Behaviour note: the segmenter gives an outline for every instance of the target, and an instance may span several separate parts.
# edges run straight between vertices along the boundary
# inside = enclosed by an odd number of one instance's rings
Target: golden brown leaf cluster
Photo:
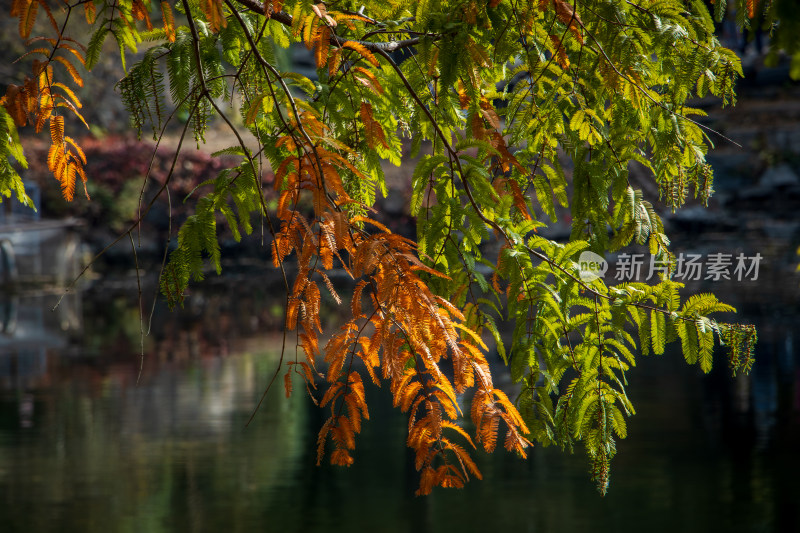
[[[422,473],[418,494],[428,494],[434,486],[462,486],[471,476],[481,476],[466,448],[476,446],[458,422],[462,415],[458,395],[475,388],[470,416],[476,428],[476,439],[488,451],[494,450],[500,430],[505,431],[505,447],[524,455],[529,442],[522,436],[529,432],[516,409],[505,394],[494,387],[480,336],[465,325],[464,315],[448,301],[434,295],[419,274],[441,276],[418,259],[414,242],[391,232],[371,218],[351,215],[342,207],[353,202],[344,189],[340,172],[360,173],[343,155],[325,148],[325,127],[311,112],[302,114],[302,127],[309,137],[300,143],[297,136],[287,135],[278,141],[294,155],[286,158],[276,171],[275,187],[281,191],[277,211],[282,224],[273,244],[273,260],[279,266],[292,252],[297,255],[298,273],[288,300],[287,329],[297,329],[305,361],[292,362],[289,370],[298,373],[311,391],[323,377],[319,356],[324,357],[326,386],[318,405],[331,411],[318,436],[318,461],[322,459],[328,443],[332,443],[331,463],[350,466],[356,436],[369,416],[362,375],[377,385],[388,382],[395,406],[409,414],[407,444],[415,451],[415,466]],[[352,316],[323,347],[319,345],[321,285],[339,300],[326,272],[338,265],[357,281],[350,305]],[[296,207],[304,190],[311,198],[315,216],[310,220]],[[452,378],[445,373],[445,362],[453,369]],[[287,394],[291,392],[291,379],[286,377]]]
[[[66,71],[73,83],[79,87],[83,86],[83,80],[74,62],[85,66],[84,46],[77,41],[63,34],[45,0],[14,0],[10,14],[19,18],[19,34],[32,48],[24,56],[44,56],[43,60],[37,58],[32,63],[32,71],[21,86],[11,84],[0,101],[19,128],[31,124],[37,133],[49,126],[51,142],[47,163],[48,168],[59,182],[65,199],[72,200],[77,178],[85,185],[87,178],[84,168],[86,161],[84,153],[75,140],[64,134],[64,110],[70,111],[86,124],[79,110],[83,105],[70,86],[55,80],[54,65],[58,65]],[[44,11],[53,30],[53,37],[30,37],[40,7]],[[94,16],[92,9],[87,7],[85,11],[88,20]],[[84,5],[94,5],[90,2]]]

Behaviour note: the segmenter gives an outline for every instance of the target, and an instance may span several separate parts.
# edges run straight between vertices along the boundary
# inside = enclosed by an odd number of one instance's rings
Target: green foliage
[[[153,137],[156,141],[165,119],[164,114],[167,108],[164,97],[164,77],[157,61],[160,56],[170,52],[166,47],[155,47],[148,50],[141,61],[139,61],[117,85],[123,102],[129,112],[131,124],[137,131],[140,139],[142,130],[146,123],[151,123]]]
[[[14,121],[4,108],[0,108],[0,145],[0,203],[3,197],[10,198],[13,193],[21,204],[35,208],[32,201],[25,192],[22,180],[12,163],[14,162],[27,169],[27,162],[25,158]]]
[[[222,270],[220,249],[217,236],[217,212],[222,215],[237,242],[241,240],[241,232],[252,233],[251,213],[262,208],[258,202],[260,191],[251,165],[247,161],[238,167],[223,170],[215,180],[200,186],[213,185],[213,190],[197,200],[196,213],[188,218],[181,227],[178,236],[178,248],[171,253],[161,279],[161,289],[171,307],[183,302],[183,293],[191,280],[203,280],[206,269],[205,261],[209,260],[218,275]]]
[[[795,3],[790,0],[774,0],[766,4],[759,2],[760,18],[752,22],[752,26],[760,25],[764,31],[769,32],[770,38],[770,48],[765,64],[776,64],[780,57],[780,53],[783,52],[791,57],[790,68],[790,74],[793,79],[800,79],[800,41],[797,37],[800,33],[800,14]]]

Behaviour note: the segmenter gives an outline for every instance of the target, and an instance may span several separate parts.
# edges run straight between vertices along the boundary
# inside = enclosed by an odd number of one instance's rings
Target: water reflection
[[[39,380],[48,377],[48,351],[54,351],[63,354],[67,352],[71,341],[81,336],[83,319],[81,306],[82,298],[77,294],[68,294],[55,312],[50,311],[58,300],[58,294],[41,294],[34,297],[11,293],[0,299],[0,389],[17,388],[23,390],[36,385]]]
[[[294,479],[300,449],[297,444],[306,440],[304,420],[306,413],[301,402],[270,398],[250,427],[243,429],[274,358],[274,353],[229,357],[211,356],[182,365],[163,365],[135,385],[136,365],[99,369],[81,365],[46,386],[26,390],[4,390],[0,397],[0,517],[6,531],[129,531],[220,530],[207,526],[219,519],[241,521],[242,530],[250,530],[258,521],[250,518],[263,504],[264,496],[283,479]]]
[[[300,394],[286,401],[280,389],[271,394],[251,426],[243,428],[275,366],[280,338],[263,334],[275,328],[281,303],[250,283],[209,288],[194,293],[181,313],[169,314],[158,308],[140,377],[138,309],[135,292],[102,288],[68,297],[61,311],[51,312],[54,296],[18,297],[4,308],[4,316],[13,316],[0,341],[0,523],[8,531],[342,531],[346,530],[415,531],[510,529],[529,531],[797,531],[800,491],[794,482],[800,474],[796,451],[800,446],[800,366],[791,329],[796,317],[771,318],[761,329],[758,363],[750,377],[731,378],[722,363],[707,377],[682,362],[679,353],[642,359],[628,389],[639,412],[629,423],[630,439],[620,442],[608,497],[600,498],[589,481],[584,458],[537,447],[526,462],[504,453],[476,457],[486,479],[459,491],[438,490],[429,498],[413,498],[417,480],[412,457],[404,446],[405,417],[393,410],[385,390],[370,390],[370,418],[358,440],[355,465],[349,469],[316,466],[315,435],[324,416]]]

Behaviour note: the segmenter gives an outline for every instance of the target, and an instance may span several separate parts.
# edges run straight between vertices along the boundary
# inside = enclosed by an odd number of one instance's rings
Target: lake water
[[[683,363],[679,353],[642,358],[630,377],[629,393],[639,413],[629,421],[629,438],[619,442],[608,495],[600,497],[589,480],[584,455],[536,447],[525,461],[503,452],[475,454],[485,478],[459,490],[440,490],[425,498],[413,497],[417,479],[412,457],[404,446],[406,418],[392,408],[385,391],[370,391],[370,418],[358,440],[353,468],[315,467],[316,435],[324,417],[299,391],[287,401],[280,386],[271,392],[249,426],[245,427],[277,363],[281,338],[277,332],[282,302],[268,285],[251,278],[196,290],[183,311],[171,314],[158,307],[142,361],[136,292],[126,284],[100,283],[86,292],[69,295],[54,313],[55,295],[6,296],[0,306],[0,530],[25,532],[308,531],[610,531],[691,532],[800,531],[800,366],[796,289],[800,280],[774,273],[757,286],[710,287],[744,309],[743,321],[753,320],[761,327],[756,366],[749,377],[731,378],[721,357],[708,377]]]

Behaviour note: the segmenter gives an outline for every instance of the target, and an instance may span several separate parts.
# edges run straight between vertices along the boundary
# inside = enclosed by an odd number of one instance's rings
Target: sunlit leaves
[[[419,495],[441,487],[459,487],[480,473],[468,450],[478,445],[489,451],[501,446],[522,456],[531,442],[585,447],[593,481],[606,492],[617,440],[628,435],[626,417],[636,412],[625,390],[638,354],[665,354],[668,342],[679,341],[685,360],[709,371],[717,342],[726,344],[733,372],[750,369],[755,332],[750,328],[716,323],[708,314],[733,310],[710,295],[693,295],[682,304],[668,270],[654,285],[582,277],[582,253],[605,257],[634,243],[647,247],[656,260],[668,262],[671,256],[657,201],[677,210],[691,194],[705,203],[713,190],[713,176],[705,158],[709,133],[691,119],[699,111],[685,106],[687,99],[711,93],[729,102],[741,68],[736,55],[720,46],[701,2],[664,1],[651,3],[549,0],[527,3],[462,1],[372,2],[356,12],[337,4],[285,1],[84,2],[80,19],[88,22],[86,51],[64,32],[43,0],[15,0],[11,9],[24,39],[31,35],[37,14],[46,13],[53,32],[27,41],[31,73],[22,85],[10,85],[2,99],[0,192],[24,198],[18,174],[8,162],[25,165],[16,128],[50,131],[48,165],[69,200],[79,179],[85,183],[85,155],[69,133],[65,116],[80,116],[83,73],[104,59],[103,43],[113,36],[126,74],[117,86],[136,131],[150,127],[156,140],[169,121],[184,120],[200,144],[210,120],[218,116],[237,144],[214,155],[239,158],[191,193],[196,210],[182,223],[159,284],[170,305],[180,305],[189,283],[222,268],[221,232],[238,241],[262,222],[272,261],[286,282],[285,330],[296,332],[296,357],[286,361],[284,388],[289,395],[296,377],[328,416],[317,437],[318,459],[349,467],[354,461],[358,435],[369,416],[364,382],[388,386],[394,405],[408,416],[407,440],[420,476]],[[378,195],[388,195],[385,165],[414,161],[395,181],[407,183],[417,242],[390,231],[373,213]],[[513,401],[492,382],[489,339],[521,390]],[[651,172],[661,198],[649,198],[631,185],[628,172],[633,161]],[[286,48],[300,43],[313,53],[314,73],[293,71],[284,61]],[[326,300],[346,311],[339,331],[329,331],[322,310]],[[569,238],[547,238],[542,219],[569,223]],[[145,42],[146,49],[129,68],[124,61]],[[272,191],[262,187],[272,173]],[[507,339],[504,320],[514,329]]]

